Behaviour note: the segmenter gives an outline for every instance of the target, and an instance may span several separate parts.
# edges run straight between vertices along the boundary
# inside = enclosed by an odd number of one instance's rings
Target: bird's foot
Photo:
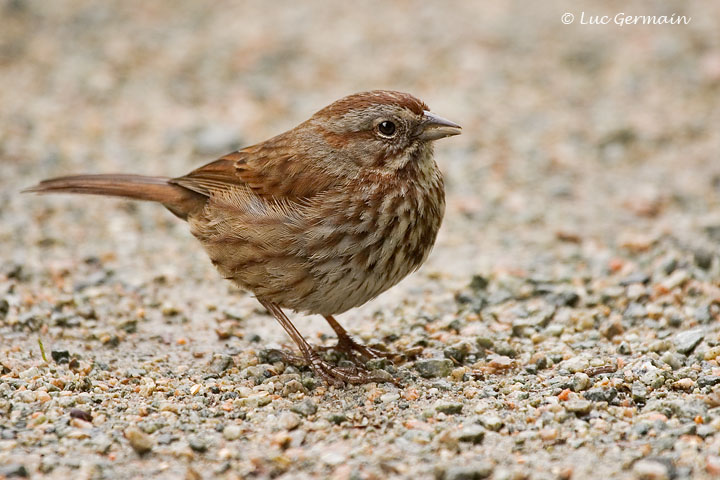
[[[344,353],[353,363],[358,364],[358,357],[365,362],[374,359],[385,358],[394,363],[394,361],[398,355],[394,353],[381,350],[358,342],[350,336],[339,337],[336,344],[331,346],[324,346],[314,347],[319,351],[338,351]]]
[[[329,385],[342,386],[346,383],[349,384],[362,384],[375,382],[382,383],[387,382],[398,384],[397,380],[392,377],[389,373],[383,370],[368,370],[362,365],[355,362],[350,366],[337,366],[321,358],[317,351],[314,349],[308,355],[299,355],[282,350],[273,350],[273,352],[279,355],[285,363],[296,365],[309,366],[315,375],[319,377]]]
[[[330,385],[341,386],[345,383],[352,384],[363,384],[375,382],[381,383],[388,382],[397,384],[397,381],[387,372],[383,370],[368,370],[362,366],[356,364],[348,367],[344,367],[334,365],[322,359],[316,352],[312,352],[308,359],[309,365],[315,374]]]

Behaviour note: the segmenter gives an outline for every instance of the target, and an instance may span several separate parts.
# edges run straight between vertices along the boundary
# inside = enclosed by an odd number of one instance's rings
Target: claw
[[[358,362],[354,353],[370,358],[377,358],[384,353],[355,342],[349,335],[335,320],[331,315],[325,317],[338,335],[338,349],[347,352],[354,365],[348,368],[335,366],[321,359],[316,349],[309,344],[299,332],[277,304],[258,298],[258,299],[277,320],[300,349],[302,357],[284,352],[279,352],[281,356],[287,363],[309,365],[315,374],[331,385],[342,386],[346,383],[353,384],[358,384],[374,382],[387,382],[398,383],[388,373],[381,370],[376,373],[365,369],[364,365]]]
[[[359,366],[347,367],[341,367],[335,366],[321,359],[316,352],[312,352],[310,360],[310,366],[316,375],[320,377],[326,382],[331,385],[338,386],[342,386],[346,383],[351,384],[362,384],[374,382],[382,383],[387,382],[396,383],[396,380],[391,377],[388,373],[381,370],[375,371],[369,371]],[[385,375],[378,373],[382,371]]]
[[[282,350],[272,350],[272,353],[278,354],[286,364],[309,366],[315,375],[319,377],[328,384],[339,387],[345,384],[361,384],[375,382],[381,383],[388,382],[397,384],[397,381],[388,373],[382,370],[369,371],[362,366],[356,363],[352,366],[348,367],[342,367],[334,365],[324,360],[320,357],[314,348],[312,353],[307,357]],[[322,347],[316,350],[322,350]]]
[[[319,346],[314,348],[319,351],[338,351],[344,353],[353,363],[358,364],[374,359],[385,358],[394,363],[398,355],[394,353],[388,352],[368,346],[356,341],[351,337],[340,337],[335,345],[329,346]],[[359,362],[360,359],[364,362]]]

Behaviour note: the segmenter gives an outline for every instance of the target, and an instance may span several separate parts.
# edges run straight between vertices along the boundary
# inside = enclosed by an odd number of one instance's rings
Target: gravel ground
[[[720,4],[715,2],[521,2],[342,2],[121,2],[5,0],[0,10],[0,478],[313,478],[354,479],[415,478],[460,479],[709,478],[720,474]],[[49,176],[83,172],[122,172],[179,175],[241,145],[253,144],[300,122],[320,107],[346,94],[374,88],[391,88],[415,93],[440,114],[464,125],[464,135],[437,143],[437,156],[448,183],[448,209],[440,238],[426,266],[391,291],[339,319],[363,340],[408,353],[405,362],[372,364],[402,378],[402,386],[375,384],[339,389],[324,387],[306,369],[280,362],[266,349],[291,346],[287,336],[251,297],[221,280],[184,225],[158,206],[103,199],[19,195],[19,190]],[[688,15],[689,25],[581,25],[580,15]],[[296,316],[298,326],[314,343],[333,343],[331,331],[321,318]],[[566,10],[577,17],[571,26],[561,23]]]

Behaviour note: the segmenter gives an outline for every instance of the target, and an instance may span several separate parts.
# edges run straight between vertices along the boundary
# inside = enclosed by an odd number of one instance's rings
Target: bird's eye
[[[391,137],[395,134],[396,130],[396,125],[391,121],[386,120],[378,124],[377,128],[379,133],[383,136],[387,137]]]

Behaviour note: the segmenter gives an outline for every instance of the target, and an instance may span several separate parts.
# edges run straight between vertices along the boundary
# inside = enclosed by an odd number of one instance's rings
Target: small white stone
[[[280,427],[286,430],[292,430],[296,428],[300,425],[301,420],[299,416],[295,413],[286,411],[281,414],[278,423]]]
[[[683,284],[689,279],[689,275],[687,271],[683,270],[677,270],[672,274],[660,284],[667,290],[672,290],[679,286]]]
[[[37,397],[36,392],[31,390],[23,390],[15,393],[16,398],[21,402],[26,403],[31,403],[35,401]]]
[[[238,439],[242,433],[242,428],[238,425],[233,424],[226,426],[223,430],[223,436],[226,440],[231,441]]]
[[[321,455],[322,462],[328,465],[338,465],[346,461],[346,455],[338,451],[328,451]]]
[[[396,401],[400,398],[399,394],[392,392],[384,394],[380,397],[380,400],[384,403],[392,403]]]
[[[570,373],[574,373],[581,372],[585,370],[589,367],[589,361],[582,357],[574,357],[564,361],[560,365],[561,368],[567,369]]]
[[[662,463],[655,461],[643,459],[637,461],[633,467],[633,472],[638,480],[669,480],[669,475],[667,466]]]
[[[34,378],[39,375],[39,371],[37,367],[32,367],[19,373],[19,377],[25,379],[30,378]]]

